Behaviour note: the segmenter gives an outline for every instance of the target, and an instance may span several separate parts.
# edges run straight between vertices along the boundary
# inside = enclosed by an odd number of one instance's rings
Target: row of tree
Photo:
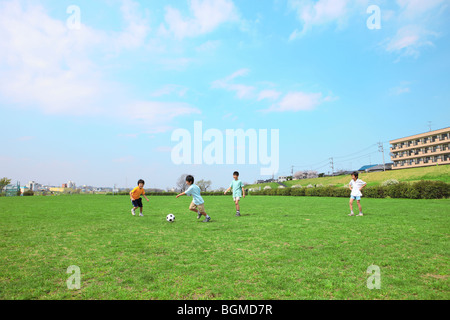
[[[9,179],[5,177],[1,179],[0,180],[0,192],[2,192],[5,187],[11,183],[11,179]]]
[[[178,179],[176,185],[177,192],[183,192],[187,190],[186,177],[189,175],[187,174],[182,174]],[[202,180],[204,179],[195,182],[195,184],[200,188],[202,192],[207,192],[208,190],[211,186],[212,182],[209,180]]]
[[[307,179],[318,178],[319,176],[318,172],[316,171],[311,170],[308,170],[304,171],[299,171],[295,172],[293,177],[298,180],[303,179]]]

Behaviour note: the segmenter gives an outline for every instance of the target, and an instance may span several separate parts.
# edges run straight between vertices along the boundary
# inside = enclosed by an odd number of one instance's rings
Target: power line
[[[361,153],[371,148],[372,148],[378,144],[374,144],[360,151],[350,154],[346,155],[347,156],[343,156],[333,157],[336,158],[345,158]]]
[[[342,164],[347,162],[356,160],[364,158],[369,157],[374,154],[378,153],[378,151],[373,152],[368,154],[365,154],[365,155],[349,159],[344,160],[340,160],[340,161],[336,163],[338,164]]]
[[[360,159],[377,153],[379,151],[376,151],[363,155],[357,157],[349,158],[341,159],[339,160],[342,164],[342,162],[346,162],[348,161]]]
[[[359,151],[355,152],[342,156],[334,156],[332,157],[313,164],[303,165],[291,165],[291,176],[294,172],[294,168],[311,168],[311,170],[317,170],[325,167],[330,166],[333,172],[335,167],[336,163],[341,163],[360,159],[374,154],[381,150],[376,151],[360,156],[354,157],[352,156],[358,155],[368,150],[377,146],[381,147],[384,143],[388,143],[390,141],[378,142],[380,143],[373,144]],[[335,161],[337,158],[338,162]],[[317,165],[322,165],[318,167]],[[383,158],[384,160],[384,153]]]
[[[384,147],[382,142],[380,142],[378,143],[379,147],[379,152],[382,152],[383,156],[383,166],[385,172],[386,170],[385,162],[384,153]]]

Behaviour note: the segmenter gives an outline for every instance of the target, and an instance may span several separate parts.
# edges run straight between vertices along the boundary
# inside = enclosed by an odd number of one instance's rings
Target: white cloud
[[[138,2],[135,2],[131,0],[121,0],[123,1],[120,9],[122,13],[123,18],[127,26],[124,30],[116,35],[115,40],[115,46],[120,49],[133,49],[138,48],[144,45],[149,34],[151,30],[150,27],[149,19],[142,17],[142,10]]]
[[[109,33],[91,28],[81,23],[80,29],[70,30],[64,21],[51,18],[42,6],[16,0],[0,3],[0,67],[2,71],[0,82],[0,94],[8,101],[24,107],[36,107],[46,113],[55,114],[97,114],[105,111],[100,105],[109,99],[114,102],[113,96],[121,91],[119,84],[108,80],[103,74],[102,66],[91,58],[92,53],[108,55],[112,52],[118,52],[123,49],[136,48],[143,45],[149,29],[146,20],[140,17],[137,3],[130,0],[124,0],[121,9],[126,26],[124,31]]]
[[[92,115],[106,116],[120,120],[130,118],[128,114],[124,114],[129,100],[128,95],[122,84],[109,80],[105,75],[102,55],[107,56],[112,52],[118,54],[123,49],[135,49],[145,44],[145,40],[149,30],[147,19],[142,18],[137,3],[130,0],[124,0],[120,9],[126,26],[123,31],[109,33],[91,28],[83,23],[78,31],[69,29],[64,21],[55,19],[49,16],[42,6],[15,0],[0,3],[0,69],[2,73],[0,80],[0,98],[5,102],[23,108],[35,108],[46,114],[73,115],[81,116]],[[137,119],[159,132],[167,129],[174,118],[190,113],[198,113],[199,110],[188,105],[175,102],[163,102],[145,101],[133,105],[139,108],[133,119]],[[187,89],[179,87],[166,87],[155,96],[176,92],[180,97],[186,93]],[[186,64],[185,60],[167,61],[172,67],[179,67]],[[94,59],[93,54],[101,58]]]
[[[339,98],[328,95],[330,96],[325,96],[321,93],[290,92],[284,95],[281,100],[277,101],[283,94],[282,92],[272,89],[260,90],[258,94],[255,93],[257,87],[249,85],[231,83],[237,78],[248,75],[251,70],[244,68],[237,71],[223,79],[217,80],[213,82],[212,87],[223,89],[230,91],[234,91],[238,99],[253,99],[259,102],[266,100],[272,101],[272,105],[267,109],[261,111],[266,112],[289,112],[308,111],[313,110],[322,103],[334,101]],[[266,84],[269,83],[272,87],[274,84],[270,82],[261,82]],[[224,116],[227,117],[231,116],[231,114]]]
[[[280,97],[282,93],[275,90],[264,90],[260,92],[258,96],[258,101],[261,101],[267,99],[272,100],[276,100]]]
[[[167,95],[171,95],[175,94],[179,97],[184,97],[188,91],[189,89],[183,86],[178,85],[174,85],[168,84],[170,85],[166,85],[150,94],[153,97],[159,97]]]
[[[182,71],[186,69],[194,60],[190,58],[184,57],[180,57],[178,58],[164,58],[159,61],[160,63],[164,68],[166,70]]]
[[[210,52],[215,50],[221,45],[221,41],[217,40],[210,40],[198,46],[196,49],[197,52]]]
[[[278,103],[273,104],[270,108],[262,111],[269,112],[292,112],[307,111],[311,111],[317,108],[320,104],[333,100],[329,97],[324,97],[322,93],[316,93],[294,92],[290,92],[283,97]]]
[[[192,106],[188,103],[172,102],[146,101],[136,101],[126,106],[122,112],[122,116],[129,118],[134,122],[145,125],[147,129],[146,132],[153,133],[164,132],[171,128],[168,124],[175,118],[197,114],[201,114],[201,110]],[[130,114],[130,110],[134,110]]]
[[[349,5],[356,1],[346,0],[321,0],[317,1],[307,0],[291,0],[289,3],[291,8],[295,10],[297,15],[297,19],[301,22],[303,26],[301,30],[296,29],[290,36],[289,40],[293,40],[302,36],[316,26],[325,25],[337,22],[338,26],[342,26],[348,17],[349,9]]]
[[[160,34],[173,34],[176,38],[181,39],[188,37],[194,37],[212,32],[218,28],[221,25],[228,22],[238,21],[238,14],[234,3],[230,0],[191,0],[189,7],[191,13],[191,17],[183,17],[182,13],[177,9],[170,7],[171,6],[166,7],[165,24],[160,26]]]
[[[412,92],[409,86],[410,82],[401,82],[399,86],[395,87],[390,89],[390,94],[393,95],[400,95]]]
[[[153,149],[157,152],[162,153],[168,153],[172,152],[173,147],[167,146],[160,146]]]
[[[101,41],[102,34],[84,26],[79,30],[69,30],[65,24],[61,21],[50,18],[40,6],[29,5],[25,7],[18,1],[10,1],[0,4],[0,32],[2,40],[0,44],[0,67],[2,71],[2,76],[0,80],[0,92],[8,101],[24,105],[36,105],[45,112],[50,113],[65,112],[75,114],[95,111],[93,105],[85,103],[94,100],[98,95],[104,93],[105,88],[101,82],[97,67],[86,57],[90,47]]]
[[[409,19],[414,19],[418,17],[431,10],[435,9],[447,1],[445,0],[397,0],[397,3],[401,9],[401,14],[402,18]]]
[[[398,26],[395,35],[386,39],[382,44],[383,47],[387,52],[396,54],[400,57],[411,57],[418,58],[423,48],[434,46],[434,40],[439,37],[439,33],[432,30],[436,28],[435,23],[441,19],[441,15],[447,6],[448,0],[431,0],[427,1],[417,0],[397,0],[398,10],[396,22]]]
[[[436,37],[437,35],[436,33],[426,30],[419,26],[412,25],[408,25],[399,29],[393,38],[387,39],[386,51],[393,53],[398,53],[405,56],[409,56],[418,57],[420,53],[419,48],[429,46],[434,46],[434,45],[430,38],[431,36]]]
[[[235,92],[239,99],[249,98],[253,96],[256,88],[252,86],[241,84],[236,84],[231,82],[236,78],[245,76],[251,71],[248,69],[241,69],[223,79],[217,80],[212,83],[212,87],[215,88],[225,89],[226,90]]]

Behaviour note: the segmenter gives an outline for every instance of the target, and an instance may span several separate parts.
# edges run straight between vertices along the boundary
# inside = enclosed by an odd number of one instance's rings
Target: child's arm
[[[144,193],[143,197],[147,200],[145,201],[149,202],[149,200]]]
[[[360,191],[367,186],[367,183],[363,183],[365,184],[360,188]]]
[[[243,186],[242,188],[242,193],[244,199],[245,197],[245,190]]]
[[[231,190],[231,187],[230,187],[223,193],[226,194]]]
[[[132,192],[130,190],[130,194],[129,192],[131,200],[135,200],[132,195]]]
[[[179,194],[175,197],[178,198],[181,196],[186,195],[186,193],[184,192]]]

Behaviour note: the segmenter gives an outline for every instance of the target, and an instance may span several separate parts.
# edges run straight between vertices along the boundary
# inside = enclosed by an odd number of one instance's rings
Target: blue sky
[[[243,181],[252,182],[260,178],[260,165],[174,165],[171,159],[172,133],[177,127],[193,131],[194,121],[202,121],[204,129],[278,129],[280,133],[280,167],[277,175],[288,175],[293,164],[296,170],[316,169],[321,172],[331,171],[328,158],[335,157],[335,169],[356,169],[365,164],[383,162],[376,143],[382,141],[387,150],[389,140],[426,131],[429,120],[434,130],[449,126],[450,50],[450,0],[414,0],[380,1],[358,0],[224,0],[158,1],[102,0],[97,1],[1,0],[0,7],[0,111],[3,128],[0,155],[0,175],[25,183],[34,180],[43,184],[59,185],[71,179],[80,185],[132,187],[139,178],[145,178],[148,187],[165,188],[174,186],[177,178],[184,173],[191,173],[198,179],[211,179],[214,188],[227,187],[234,171],[239,169]],[[373,15],[366,10],[371,4],[379,7],[381,15],[381,29],[369,29],[366,21]],[[73,11],[66,12],[70,5],[77,5],[80,15],[80,27],[73,28],[76,17]]]

